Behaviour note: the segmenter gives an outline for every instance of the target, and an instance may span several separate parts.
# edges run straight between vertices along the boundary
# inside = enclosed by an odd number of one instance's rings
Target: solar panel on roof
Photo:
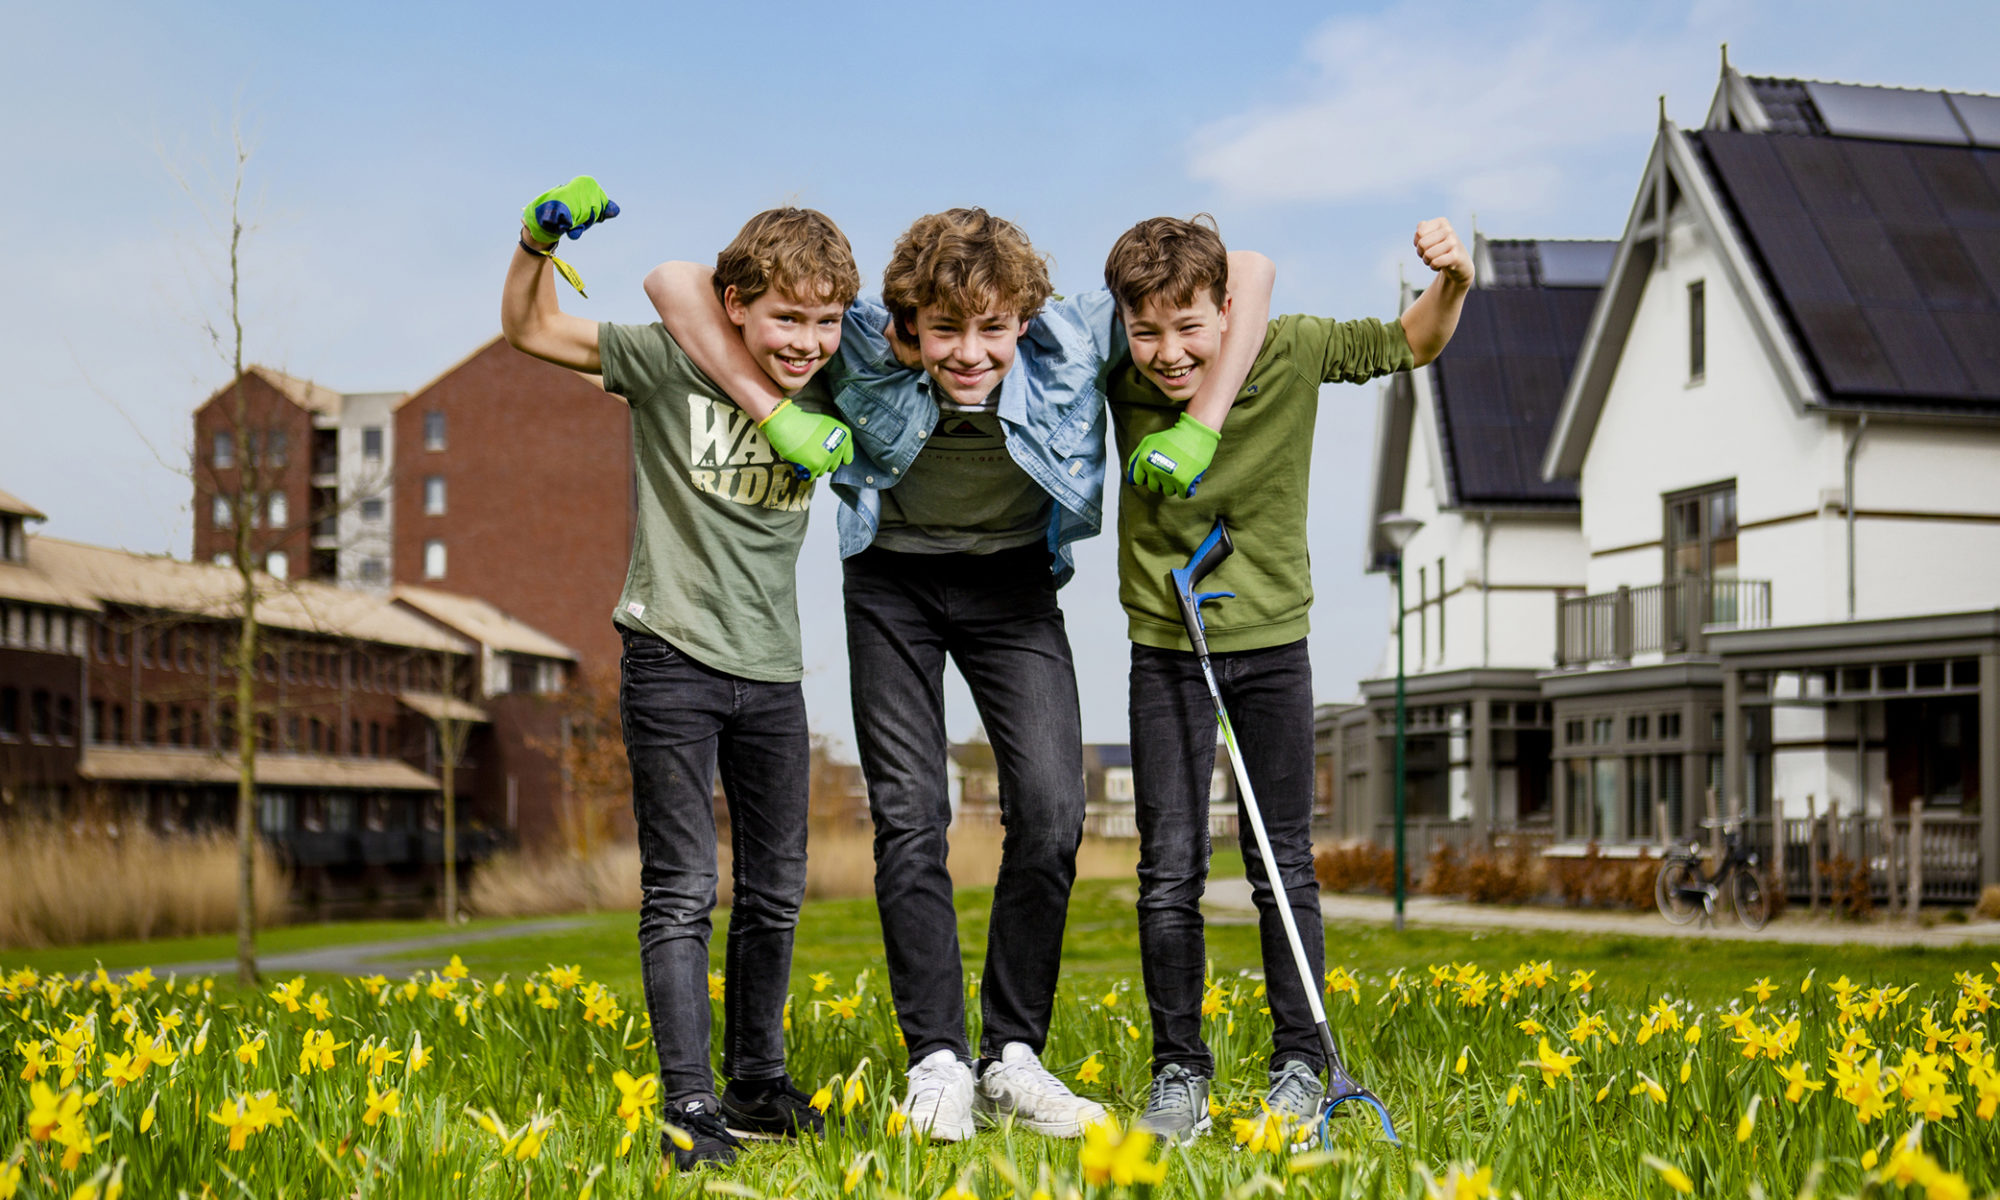
[[[1966,145],[1967,137],[1944,93],[1805,81],[1806,88],[1829,132],[1844,136]]]
[[[1608,276],[1618,245],[1613,241],[1545,241],[1538,244],[1542,284],[1549,287],[1602,287]]]
[[[1950,94],[1947,99],[1976,145],[2000,148],[2000,96],[1982,95]]]

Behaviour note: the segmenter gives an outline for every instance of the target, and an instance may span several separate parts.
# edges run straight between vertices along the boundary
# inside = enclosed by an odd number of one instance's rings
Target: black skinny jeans
[[[845,598],[854,720],[875,830],[876,888],[891,988],[912,1065],[941,1048],[967,1059],[963,971],[947,860],[950,821],[942,675],[948,655],[968,683],[996,758],[1004,834],[982,982],[982,1058],[997,1058],[1007,1042],[1024,1042],[1039,1054],[1046,1041],[1084,812],[1079,710],[1073,661],[1045,550],[1038,545],[986,555],[917,555],[870,549],[845,560]]]
[[[785,1074],[783,1022],[797,918],[805,893],[808,814],[809,734],[800,684],[750,681],[705,667],[659,638],[622,627],[621,705],[641,857],[640,950],[644,989],[667,1103],[708,1097],[713,1111],[715,1086],[710,1057],[709,939],[717,892],[717,838],[711,788],[719,767],[729,809],[732,838],[734,901],[726,939],[724,1070],[731,1079],[766,1080]]]
[[[1153,1026],[1155,1072],[1172,1063],[1211,1077],[1214,1061],[1199,1028],[1205,969],[1204,924],[1200,908],[1210,862],[1209,801],[1211,773],[1220,753],[1214,707],[1194,653],[1134,645],[1130,678],[1130,711],[1136,814],[1140,837],[1138,916],[1144,979]],[[1310,826],[1314,776],[1312,691],[1307,643],[1302,640],[1273,648],[1211,655],[1211,661],[1271,841],[1276,862],[1316,983],[1324,973],[1324,930],[1312,857]],[[1267,993],[1275,1027],[1273,1065],[1294,1058],[1323,1069],[1322,1051],[1253,831],[1239,800],[1239,838],[1257,912]]]

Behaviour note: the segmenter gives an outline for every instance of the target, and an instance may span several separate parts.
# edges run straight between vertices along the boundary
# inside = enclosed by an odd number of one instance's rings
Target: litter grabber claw
[[[1168,570],[1168,582],[1177,597],[1185,630],[1196,655],[1215,710],[1219,727],[1266,874],[1275,890],[1281,891],[1280,878],[1260,809],[1211,665],[1200,607],[1207,601],[1233,596],[1227,592],[1197,593],[1200,581],[1234,552],[1224,520],[1220,518],[1184,567]],[[1319,1129],[1322,1145],[1331,1145],[1330,1120],[1340,1105],[1358,1101],[1373,1108],[1391,1145],[1401,1146],[1386,1108],[1379,1098],[1353,1080],[1338,1053],[1327,1022],[1318,982],[1311,968],[1289,903],[1276,903],[1277,909],[1326,1059],[1329,1084],[1320,1108]]]

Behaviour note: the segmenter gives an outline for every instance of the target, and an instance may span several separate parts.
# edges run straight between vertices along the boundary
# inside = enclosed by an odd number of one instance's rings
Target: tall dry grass
[[[164,835],[141,828],[109,831],[35,822],[0,825],[0,948],[21,949],[111,940],[138,940],[228,931],[236,924],[237,845],[232,834]],[[289,881],[276,861],[260,845],[255,862],[258,922],[266,927],[282,919],[289,896]]]
[[[639,858],[636,846],[620,843],[582,862],[565,856],[538,857],[513,854],[500,855],[477,870],[468,893],[468,908],[478,916],[537,916],[597,909],[636,910],[640,900]],[[864,898],[874,895],[874,865],[871,832],[863,826],[815,827],[809,838],[807,899]],[[991,886],[996,879],[1001,855],[1002,830],[995,826],[966,825],[951,830],[949,866],[957,886]],[[1078,878],[1120,878],[1134,875],[1139,851],[1135,840],[1085,839],[1078,853]],[[719,904],[730,904],[732,859],[726,840],[719,853]]]

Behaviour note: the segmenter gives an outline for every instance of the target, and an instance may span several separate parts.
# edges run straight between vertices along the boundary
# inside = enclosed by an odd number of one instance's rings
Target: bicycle
[[[1762,930],[1770,915],[1770,902],[1760,872],[1760,854],[1744,846],[1735,830],[1744,823],[1740,818],[1701,821],[1702,828],[1725,828],[1725,850],[1714,876],[1705,876],[1701,868],[1702,847],[1698,838],[1668,852],[1656,880],[1656,902],[1663,916],[1672,924],[1683,925],[1701,915],[1714,924],[1716,901],[1728,890],[1735,913],[1744,926],[1753,931]]]

